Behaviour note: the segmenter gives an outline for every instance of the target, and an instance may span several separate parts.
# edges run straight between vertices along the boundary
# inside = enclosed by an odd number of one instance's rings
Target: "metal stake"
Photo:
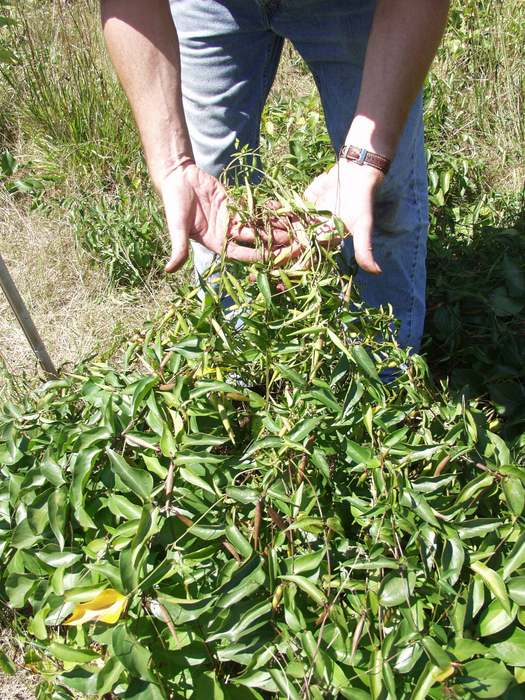
[[[53,378],[58,378],[58,373],[33,322],[25,304],[21,297],[5,264],[0,254],[0,284],[12,309],[16,316],[33,351],[47,375]]]

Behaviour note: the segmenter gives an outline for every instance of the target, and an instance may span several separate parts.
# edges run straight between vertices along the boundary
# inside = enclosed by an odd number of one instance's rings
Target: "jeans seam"
[[[422,241],[421,235],[418,235],[415,253],[413,260],[410,278],[412,293],[410,308],[408,316],[409,322],[409,327],[407,337],[410,339],[414,323],[414,313],[416,296],[415,283],[415,277]],[[417,184],[418,178],[416,166],[416,154],[414,148],[411,155],[411,170],[414,175],[411,179],[411,188],[413,192],[418,214],[418,228],[424,225],[423,220],[423,208],[421,200],[419,196]]]

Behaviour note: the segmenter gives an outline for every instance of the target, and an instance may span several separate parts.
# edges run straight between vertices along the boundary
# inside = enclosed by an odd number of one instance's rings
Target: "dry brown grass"
[[[23,667],[24,651],[19,641],[9,625],[3,624],[0,628],[0,650],[8,655],[15,663],[19,670],[13,677],[0,672],[0,700],[33,700],[35,697],[35,688],[38,682],[38,677],[28,669]]]
[[[67,223],[61,219],[60,212],[51,217],[38,211],[30,211],[24,202],[16,202],[10,195],[0,194],[0,249],[5,262],[26,304],[52,359],[57,367],[66,363],[74,363],[94,353],[105,353],[120,339],[126,337],[169,304],[172,293],[165,281],[151,283],[134,298],[111,289],[108,279],[101,267],[90,267],[88,258],[75,248],[73,235]],[[42,373],[25,337],[4,295],[0,293],[0,351],[5,371],[0,373],[0,402],[8,396],[15,382],[26,378],[31,383]]]

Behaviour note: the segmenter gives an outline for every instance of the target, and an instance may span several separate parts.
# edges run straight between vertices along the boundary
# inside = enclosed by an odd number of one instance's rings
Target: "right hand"
[[[260,261],[268,256],[267,248],[261,252],[261,247],[256,245],[259,240],[268,241],[268,235],[261,226],[241,224],[239,217],[230,217],[227,207],[227,197],[225,189],[217,179],[201,170],[193,163],[187,163],[175,170],[164,179],[160,189],[165,210],[172,248],[171,257],[165,268],[165,272],[175,272],[181,268],[189,257],[189,239],[194,240],[220,256],[225,248],[226,257],[249,263]],[[290,232],[277,222],[272,228],[272,247],[280,245],[290,240]],[[224,246],[225,235],[227,239]]]

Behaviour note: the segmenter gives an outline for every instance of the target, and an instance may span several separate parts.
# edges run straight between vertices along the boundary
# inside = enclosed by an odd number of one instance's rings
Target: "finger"
[[[268,260],[268,254],[266,250],[262,250],[237,244],[233,241],[228,241],[225,252],[227,258],[230,259],[248,263],[261,262]]]
[[[275,247],[271,252],[274,258],[273,263],[276,268],[281,267],[300,256],[304,250],[304,246],[296,242],[291,245],[284,247]]]
[[[262,203],[262,207],[265,209],[272,210],[277,210],[281,208],[282,208],[282,204],[278,201],[269,199]]]
[[[354,228],[353,235],[355,257],[358,264],[365,272],[376,275],[381,273],[381,268],[374,259],[372,241],[372,221],[370,216],[370,221],[364,222],[361,220],[358,225]]]
[[[181,269],[188,259],[189,255],[189,243],[187,233],[183,230],[176,231],[170,232],[172,244],[172,250],[170,258],[164,269],[166,273],[173,273]]]

